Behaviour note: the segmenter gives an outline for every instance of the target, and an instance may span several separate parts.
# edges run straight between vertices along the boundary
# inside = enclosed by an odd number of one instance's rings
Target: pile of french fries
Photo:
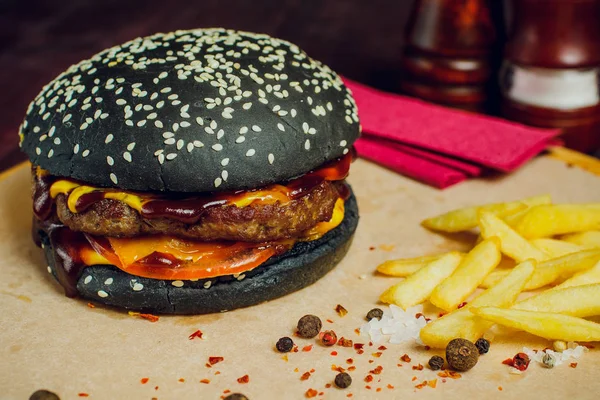
[[[600,315],[600,204],[552,204],[550,196],[542,195],[517,201],[484,205],[459,209],[423,221],[423,226],[434,231],[450,233],[480,229],[477,244],[467,254],[455,251],[438,255],[386,261],[377,268],[380,273],[405,279],[387,289],[380,297],[381,302],[394,304],[404,309],[428,301],[448,314],[431,322],[421,330],[421,339],[426,345],[436,348],[444,348],[453,338],[463,338],[474,341],[481,337],[495,324],[521,330],[550,340],[579,341],[600,341],[600,324],[583,318]],[[536,291],[533,296],[518,301],[519,294],[529,291]],[[471,299],[478,287],[485,290]]]

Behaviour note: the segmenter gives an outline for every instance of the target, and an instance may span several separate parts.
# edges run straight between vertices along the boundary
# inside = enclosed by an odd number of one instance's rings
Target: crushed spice
[[[377,366],[375,369],[368,371],[372,374],[377,375],[381,374],[381,373],[383,369],[383,367],[381,366]]]
[[[389,384],[387,384],[387,388],[390,389],[394,389],[395,387],[393,385]]]
[[[202,339],[203,333],[201,330],[196,330],[196,331],[192,333],[192,334],[188,336],[188,339],[191,340],[196,339],[194,338]]]
[[[141,384],[146,384],[149,380],[149,378],[143,378],[140,380]]]
[[[372,356],[376,358],[382,357],[380,356],[384,353],[380,352],[374,352],[376,353],[372,353]]]
[[[310,352],[312,350],[313,346],[314,345],[306,345],[308,346],[304,346],[302,349],[303,352]]]
[[[423,387],[427,386],[427,381],[424,381],[420,383],[416,385],[415,384],[415,388],[420,389],[425,388]]]
[[[200,380],[200,383],[207,384],[211,383],[210,382],[210,380],[208,379],[204,379]]]
[[[303,374],[302,375],[300,378],[301,381],[304,381],[309,379],[311,375],[311,373],[307,371]]]
[[[95,308],[96,306],[92,303],[88,302],[87,305],[89,308]]]
[[[467,302],[463,302],[461,303],[456,307],[459,309],[460,309],[467,305]]]
[[[414,365],[412,367],[413,370],[418,370],[420,371],[424,369],[424,366],[423,365],[419,363],[420,364]]]
[[[354,366],[350,366],[349,368],[348,366],[348,371],[353,371],[357,368]]]
[[[182,383],[186,381],[185,380],[184,378],[179,378],[179,380],[178,381]]]
[[[208,361],[210,365],[214,365],[224,360],[224,358],[219,356],[213,356],[209,357]]]
[[[460,373],[450,370],[445,370],[443,371],[438,373],[437,375],[442,378],[448,378],[457,379],[461,378],[462,375]]]
[[[318,392],[317,390],[310,388],[305,392],[305,396],[308,398],[313,398],[317,396]]]
[[[337,356],[338,354],[338,352],[337,351],[333,351],[329,354],[331,354],[331,356]]]
[[[329,323],[334,323],[334,321],[330,319],[325,320]]]
[[[437,379],[432,379],[434,380],[429,380],[427,383],[429,387],[434,388],[436,388],[437,384]]]
[[[336,344],[337,342],[337,336],[333,330],[329,330],[322,332],[319,336],[323,345],[328,346],[332,346]]]
[[[573,362],[568,365],[572,368],[576,368],[578,364],[579,363]]]
[[[241,384],[245,384],[249,382],[249,377],[247,374],[237,379],[237,382]]]
[[[337,304],[335,308],[335,310],[341,318],[348,314],[348,310],[346,308],[339,304]]]
[[[411,362],[411,358],[406,354],[405,354],[400,357],[400,358],[403,362],[407,362],[407,363]]]
[[[338,343],[337,344],[343,347],[352,347],[353,345],[353,341],[349,339],[347,339],[343,337],[341,337],[338,341]]]
[[[387,347],[383,345],[382,345],[378,347],[378,350],[382,351],[387,350]]]
[[[349,364],[353,364],[354,360],[352,358],[348,358],[347,360],[346,358],[346,363]]]
[[[87,393],[82,392],[77,394],[79,395],[77,396],[82,397],[89,397],[89,394]]]
[[[367,375],[364,379],[365,382],[369,383],[373,381],[373,376],[369,374],[370,375]]]

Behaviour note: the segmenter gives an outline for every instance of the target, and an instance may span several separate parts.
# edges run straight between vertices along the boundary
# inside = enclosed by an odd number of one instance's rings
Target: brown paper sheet
[[[280,299],[250,308],[206,316],[163,316],[154,323],[101,307],[89,308],[86,301],[68,299],[48,274],[42,253],[30,240],[31,207],[28,168],[20,168],[5,176],[0,185],[0,248],[3,255],[0,261],[0,399],[27,399],[33,391],[44,388],[54,391],[63,399],[80,399],[79,393],[87,393],[90,399],[217,399],[227,390],[244,393],[251,399],[303,398],[309,387],[325,393],[317,398],[346,399],[350,392],[353,399],[432,398],[456,399],[495,398],[595,398],[600,390],[600,354],[595,349],[583,356],[574,370],[565,364],[550,371],[533,364],[523,375],[511,375],[501,361],[521,350],[524,345],[541,349],[550,343],[525,334],[496,338],[489,354],[481,357],[478,365],[460,379],[443,381],[431,370],[413,371],[411,365],[426,364],[430,356],[438,353],[407,344],[388,346],[379,359],[371,356],[378,348],[365,346],[365,354],[359,355],[352,349],[339,347],[324,348],[314,340],[294,338],[300,348],[313,343],[312,351],[289,354],[287,362],[273,348],[280,336],[292,336],[297,319],[308,312],[320,315],[325,327],[357,342],[369,342],[353,331],[363,323],[365,313],[377,304],[378,295],[396,279],[374,275],[375,265],[387,259],[435,253],[468,247],[469,236],[449,238],[426,231],[418,224],[423,218],[463,205],[519,198],[549,192],[557,202],[600,202],[600,178],[546,157],[535,160],[514,174],[495,179],[471,181],[441,192],[360,160],[353,165],[350,179],[359,200],[361,221],[349,254],[338,267],[314,285]],[[355,381],[349,389],[324,388],[335,377],[332,364],[348,367],[347,358],[353,358],[356,370],[350,373]],[[383,370],[366,389],[365,376],[379,364]],[[438,378],[436,388],[414,389],[417,383]],[[209,356],[221,356],[225,359],[211,368],[205,367]],[[399,357],[407,352],[413,361],[398,368]],[[350,313],[340,318],[333,309],[341,303]],[[204,333],[203,340],[187,338],[198,329]],[[312,369],[316,370],[308,380],[301,381],[301,374]],[[236,379],[249,374],[249,384],[239,384]]]

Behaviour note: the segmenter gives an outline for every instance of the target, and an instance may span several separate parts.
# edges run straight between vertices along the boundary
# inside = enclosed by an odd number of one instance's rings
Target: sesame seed
[[[239,131],[240,134],[244,134],[248,132],[248,128],[246,126],[242,126]]]
[[[52,137],[54,134],[56,130],[56,127],[54,126],[52,126],[48,132],[48,136]]]
[[[194,147],[193,143],[191,142],[189,142],[186,147],[188,152],[191,153],[193,151]]]
[[[138,121],[137,125],[138,127],[142,127],[146,124],[146,120],[141,120],[139,121]]]
[[[194,146],[198,148],[200,148],[204,146],[204,145],[201,141],[195,140],[193,143]]]
[[[202,126],[204,122],[202,118],[201,117],[197,117],[196,120],[197,124]]]
[[[84,158],[88,156],[90,154],[90,150],[87,149],[82,152],[82,157],[84,157]]]
[[[284,125],[280,123],[278,123],[277,126],[280,131],[284,132],[285,130]]]
[[[181,150],[185,144],[184,140],[180,139],[177,142],[177,150]]]
[[[135,291],[139,291],[143,290],[144,287],[143,284],[139,283],[136,282],[132,287],[132,290]]]
[[[261,132],[261,128],[257,125],[253,125],[252,128],[253,131],[256,132]]]
[[[353,123],[352,118],[348,115],[346,115],[345,118],[346,122],[350,124],[352,124]]]
[[[271,163],[271,166],[274,162],[274,156],[271,152],[268,156],[268,161],[270,165]]]
[[[304,146],[305,150],[309,150],[310,148],[310,141],[308,138],[305,142]]]
[[[246,102],[248,103],[244,103],[242,107],[245,110],[249,110],[251,108],[252,104],[251,102]]]
[[[126,161],[131,162],[132,162],[132,158],[131,154],[127,151],[123,153],[123,157]]]
[[[256,152],[255,149],[250,149],[246,152],[246,156],[249,157],[254,156]]]
[[[223,166],[227,166],[229,163],[230,159],[229,158],[225,158],[221,160],[221,165]]]
[[[108,297],[108,293],[103,290],[99,290],[97,293],[99,297],[104,298]]]
[[[59,139],[58,137],[54,139],[54,144],[58,145],[62,144],[61,143],[60,137]]]
[[[223,146],[219,143],[212,145],[211,148],[216,151],[221,151],[223,148]]]
[[[223,180],[223,181],[227,181],[228,176],[228,172],[225,170],[223,170],[221,174],[221,176]]]
[[[245,136],[239,136],[236,140],[235,142],[239,144],[240,143],[244,142],[245,140]]]
[[[203,286],[206,289],[210,288],[212,283],[211,281],[208,281],[204,283]]]
[[[110,176],[111,181],[115,184],[118,184],[118,180],[116,175],[113,173],[111,173]]]
[[[132,142],[128,144],[127,149],[128,151],[132,151],[135,148],[136,144],[135,142]]]
[[[168,160],[172,160],[176,158],[177,157],[177,153],[170,153],[166,155],[166,159]]]
[[[171,284],[172,286],[177,287],[179,288],[184,286],[184,282],[180,280],[174,280],[176,281],[172,281]]]
[[[219,177],[214,180],[214,185],[215,187],[219,187],[222,183],[222,179]]]
[[[342,140],[339,145],[342,147],[345,147],[347,145],[347,141],[346,140]]]
[[[51,158],[53,156],[54,152],[54,150],[52,149],[50,149],[47,155],[48,158]]]
[[[350,150],[346,148],[343,150],[343,154],[346,155],[349,151]]]
[[[38,156],[41,155],[41,151],[42,152],[40,148],[39,147],[35,147],[37,148],[35,149],[36,153]]]
[[[111,278],[107,278],[104,283],[106,285],[111,285],[113,282],[114,281],[112,277]]]
[[[186,128],[192,125],[190,123],[186,121],[182,121],[180,124],[181,127]]]
[[[123,99],[119,98],[121,99],[117,99],[116,102],[117,105],[123,105],[127,104],[127,101]]]
[[[109,166],[113,166],[114,164],[114,160],[111,156],[107,156],[106,161],[107,159],[107,163]]]
[[[90,283],[92,280],[92,276],[88,275],[89,276],[86,276],[84,280],[84,284],[86,284],[86,285]]]

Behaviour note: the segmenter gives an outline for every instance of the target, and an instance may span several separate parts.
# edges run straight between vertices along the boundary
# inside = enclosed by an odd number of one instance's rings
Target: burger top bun
[[[359,135],[359,123],[353,98],[338,76],[326,66],[310,58],[294,44],[265,35],[221,29],[196,29],[139,38],[104,51],[71,67],[47,85],[30,105],[20,130],[21,146],[33,163],[55,175],[75,178],[93,185],[143,191],[201,192],[250,188],[293,178],[347,153]]]

